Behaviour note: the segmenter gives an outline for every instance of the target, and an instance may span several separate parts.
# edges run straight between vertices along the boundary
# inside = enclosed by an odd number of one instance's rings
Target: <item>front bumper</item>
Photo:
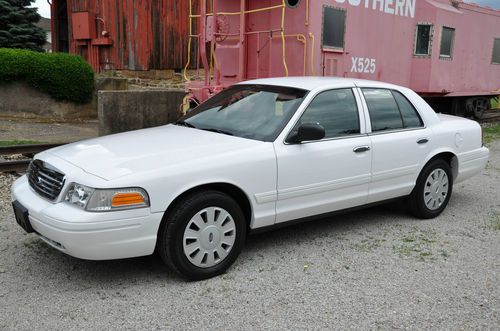
[[[65,253],[78,258],[93,260],[101,260],[127,258],[148,255],[152,254],[155,248],[158,229],[162,219],[163,213],[151,213],[149,208],[134,209],[121,211],[105,212],[87,212],[64,202],[55,203],[47,201],[32,190],[29,186],[26,176],[22,176],[12,185],[12,201],[16,200],[28,209],[30,222],[33,228],[40,237],[51,246]]]

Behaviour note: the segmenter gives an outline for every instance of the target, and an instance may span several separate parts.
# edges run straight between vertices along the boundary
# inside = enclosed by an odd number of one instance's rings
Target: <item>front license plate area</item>
[[[12,203],[16,221],[27,233],[31,233],[35,231],[33,229],[29,220],[29,216],[28,211],[22,204],[17,201],[15,201]]]

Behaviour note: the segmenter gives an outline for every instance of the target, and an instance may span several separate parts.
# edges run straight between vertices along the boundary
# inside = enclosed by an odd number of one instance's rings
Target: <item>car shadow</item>
[[[42,278],[45,271],[53,277],[54,271],[64,277],[67,283],[74,283],[77,279],[80,287],[87,288],[132,285],[136,283],[153,283],[158,282],[163,283],[167,280],[172,283],[184,282],[184,280],[166,266],[158,255],[154,255],[143,257],[116,260],[94,261],[77,259],[46,246],[42,251],[42,257],[36,252],[27,252],[27,257],[38,260],[43,259],[43,267],[36,273]],[[243,250],[243,259],[252,258],[257,255],[265,255],[265,250],[274,250],[277,242],[283,245],[293,245],[299,240],[303,242],[311,241],[326,234],[333,235],[374,228],[383,223],[390,222],[395,219],[409,219],[403,205],[399,200],[391,203],[356,211],[348,212],[325,218],[297,224],[257,234],[250,235]],[[236,263],[243,263],[240,258]],[[41,241],[39,245],[45,245]]]
[[[248,252],[258,251],[274,245],[277,241],[285,245],[289,242],[292,244],[298,240],[302,241],[312,240],[318,237],[322,237],[327,233],[330,235],[339,235],[359,230],[368,231],[378,228],[380,224],[390,222],[396,219],[400,221],[404,220],[419,221],[409,215],[402,200],[396,200],[391,202],[357,210],[344,212],[330,216],[309,220],[280,228],[274,229],[263,233],[251,234],[248,238],[244,250]]]

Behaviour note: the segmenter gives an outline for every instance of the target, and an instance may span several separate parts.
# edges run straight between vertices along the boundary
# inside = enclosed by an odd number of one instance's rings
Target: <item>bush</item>
[[[78,103],[85,103],[91,99],[94,88],[94,73],[92,69],[81,57],[62,53],[42,53],[25,50],[0,48],[0,84],[15,81],[24,81],[33,87],[48,94],[55,99],[60,100],[66,100]]]

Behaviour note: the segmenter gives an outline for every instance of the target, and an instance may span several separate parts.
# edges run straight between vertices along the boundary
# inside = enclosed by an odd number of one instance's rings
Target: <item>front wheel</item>
[[[439,215],[446,207],[449,201],[452,192],[453,180],[451,169],[448,163],[441,159],[436,159],[426,165],[419,176],[415,187],[408,198],[408,204],[409,210],[414,216],[425,219],[433,218]]]
[[[225,272],[234,262],[242,249],[246,235],[246,224],[244,215],[239,206],[230,196],[218,191],[202,191],[193,194],[180,201],[166,217],[158,235],[158,252],[166,264],[186,278],[192,280],[199,280],[209,278]]]

